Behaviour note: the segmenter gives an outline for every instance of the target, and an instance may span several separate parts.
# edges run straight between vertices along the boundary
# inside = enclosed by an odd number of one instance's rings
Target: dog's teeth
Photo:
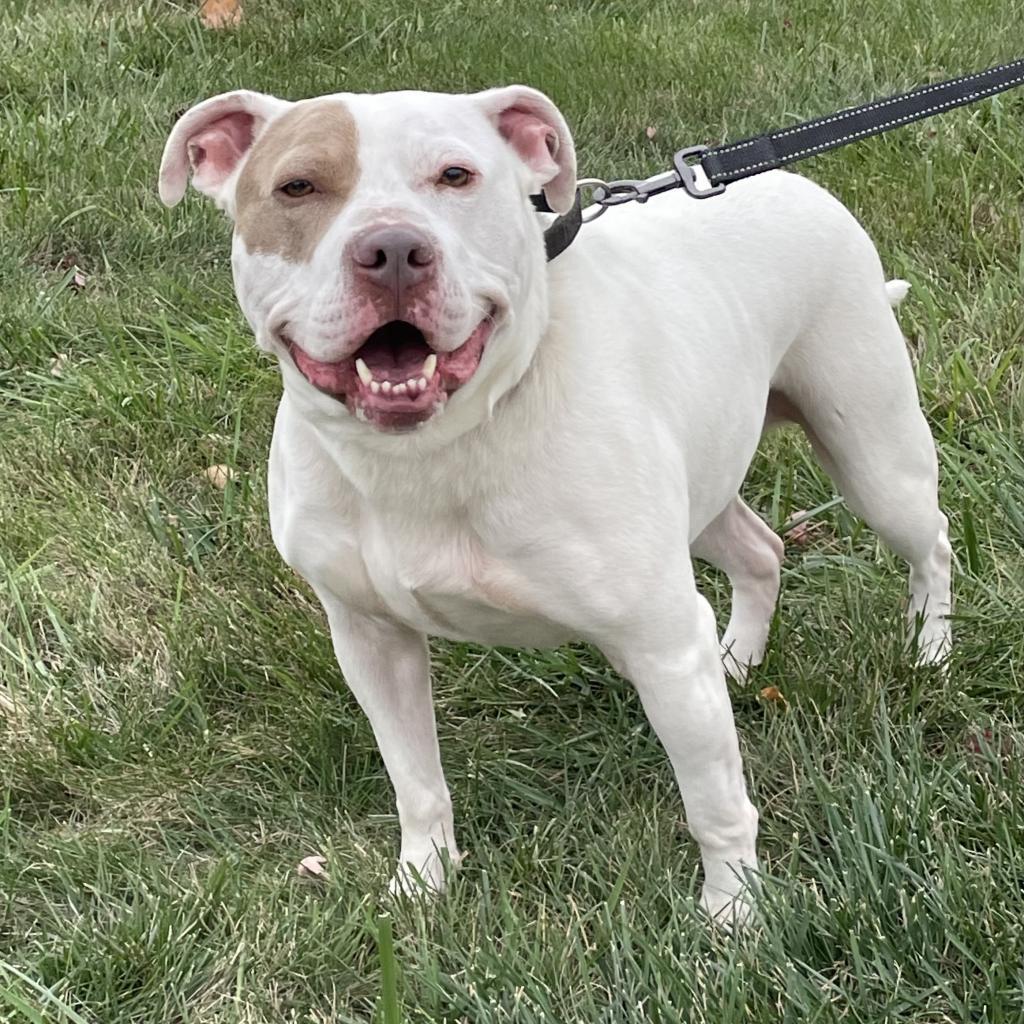
[[[419,388],[420,392],[425,391],[428,385],[428,381],[426,377],[421,377],[419,380]]]
[[[390,382],[385,380],[381,384],[380,386],[383,393],[387,394],[391,392],[392,386]]]
[[[422,370],[423,377],[427,382],[432,378],[436,370],[437,364],[437,355],[432,353],[425,359]]]
[[[419,389],[419,378],[410,378],[406,383],[410,394],[416,394]]]
[[[404,382],[394,386],[392,390],[394,394],[405,394],[407,389],[406,385]]]
[[[370,388],[372,393],[375,394],[379,393],[381,389],[381,385],[375,380],[370,382]]]
[[[363,384],[369,386],[373,379],[373,375],[365,363],[361,358],[357,358],[355,362],[355,367],[358,375]]]

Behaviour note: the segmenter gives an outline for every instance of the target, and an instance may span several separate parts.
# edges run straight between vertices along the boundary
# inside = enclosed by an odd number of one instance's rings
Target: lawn
[[[782,532],[807,510],[820,510],[788,540],[781,601],[767,662],[732,691],[767,873],[760,925],[733,939],[708,928],[695,908],[698,864],[670,770],[630,687],[585,646],[540,653],[433,645],[440,740],[467,859],[447,898],[435,903],[389,900],[384,889],[399,835],[390,792],[370,731],[335,666],[323,616],[309,590],[282,565],[269,539],[264,468],[279,385],[275,368],[257,355],[231,294],[228,224],[198,195],[168,212],[154,193],[160,149],[177,112],[209,94],[244,85],[294,98],[339,89],[474,89],[521,80],[549,92],[575,129],[583,174],[628,177],[665,169],[675,147],[744,135],[1024,54],[1024,19],[1006,0],[558,1],[249,0],[247,20],[235,31],[203,30],[190,0],[5,0],[0,18],[0,962],[0,1021],[117,1024],[268,1024],[280,1022],[865,1022],[1017,1024],[1024,1018],[1024,695],[1024,312],[1024,90],[814,160],[804,171],[840,195],[873,234],[889,273],[914,283],[900,314],[940,453],[943,498],[956,554],[956,649],[947,674],[910,667],[900,649],[905,570],[840,503],[801,439],[781,434],[764,445],[744,491],[747,501]],[[299,878],[298,860],[316,852],[329,858],[327,879]],[[722,616],[728,588],[708,570],[704,586]]]

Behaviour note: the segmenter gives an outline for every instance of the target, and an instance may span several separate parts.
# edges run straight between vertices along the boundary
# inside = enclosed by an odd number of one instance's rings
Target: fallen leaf
[[[50,367],[50,374],[57,379],[63,377],[64,369],[68,361],[68,356],[63,353],[59,353],[51,360]]]
[[[657,134],[657,128],[653,126],[648,126],[645,131],[647,138],[653,140]]]
[[[327,862],[326,858],[320,855],[310,855],[301,860],[297,868],[297,872],[300,877],[326,879],[327,877],[326,866]]]
[[[965,738],[964,744],[969,753],[980,754],[987,752],[993,752],[1002,757],[1012,756],[1014,752],[1014,742],[1010,736],[998,735],[989,727],[983,729],[975,728],[969,730]]]
[[[760,696],[764,699],[773,702],[780,703],[785,706],[788,706],[788,702],[780,690],[774,686],[768,686],[760,689]]]
[[[228,28],[240,24],[242,17],[242,0],[204,0],[200,12],[201,20],[206,27],[216,29]]]
[[[806,546],[813,542],[814,538],[825,530],[825,524],[808,518],[796,523],[792,528],[783,534],[783,540],[797,546]],[[793,518],[800,519],[808,514],[806,510],[799,510],[794,513]]]
[[[983,749],[990,746],[993,738],[992,729],[986,728],[979,731],[973,731],[968,733],[965,741],[966,748],[972,753],[981,753]]]
[[[224,489],[229,481],[235,478],[235,471],[228,466],[223,464],[217,464],[209,466],[206,470],[204,474],[209,482],[215,487],[219,489]]]
[[[76,291],[81,291],[86,287],[87,279],[86,275],[80,270],[76,268],[72,276],[68,282],[68,287]]]

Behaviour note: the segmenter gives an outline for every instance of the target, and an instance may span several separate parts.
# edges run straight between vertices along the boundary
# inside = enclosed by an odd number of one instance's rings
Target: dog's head
[[[401,432],[425,425],[450,407],[466,429],[522,375],[533,353],[528,338],[538,338],[547,309],[541,227],[526,197],[542,187],[552,209],[563,213],[574,203],[576,170],[573,143],[562,115],[542,93],[516,85],[468,96],[406,92],[371,95],[337,94],[293,103],[246,90],[223,94],[194,106],[177,122],[166,144],[160,176],[160,196],[170,206],[183,198],[190,171],[194,187],[215,200],[234,220],[233,267],[237,296],[261,347],[280,356],[286,388],[309,409],[362,424],[361,430]]]

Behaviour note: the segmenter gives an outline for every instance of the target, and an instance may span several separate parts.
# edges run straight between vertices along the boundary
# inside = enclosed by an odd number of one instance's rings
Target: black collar
[[[547,259],[550,262],[563,252],[574,240],[582,225],[582,209],[580,192],[577,190],[572,208],[566,213],[557,217],[545,230],[544,237]],[[553,213],[543,193],[529,196],[536,212]]]

